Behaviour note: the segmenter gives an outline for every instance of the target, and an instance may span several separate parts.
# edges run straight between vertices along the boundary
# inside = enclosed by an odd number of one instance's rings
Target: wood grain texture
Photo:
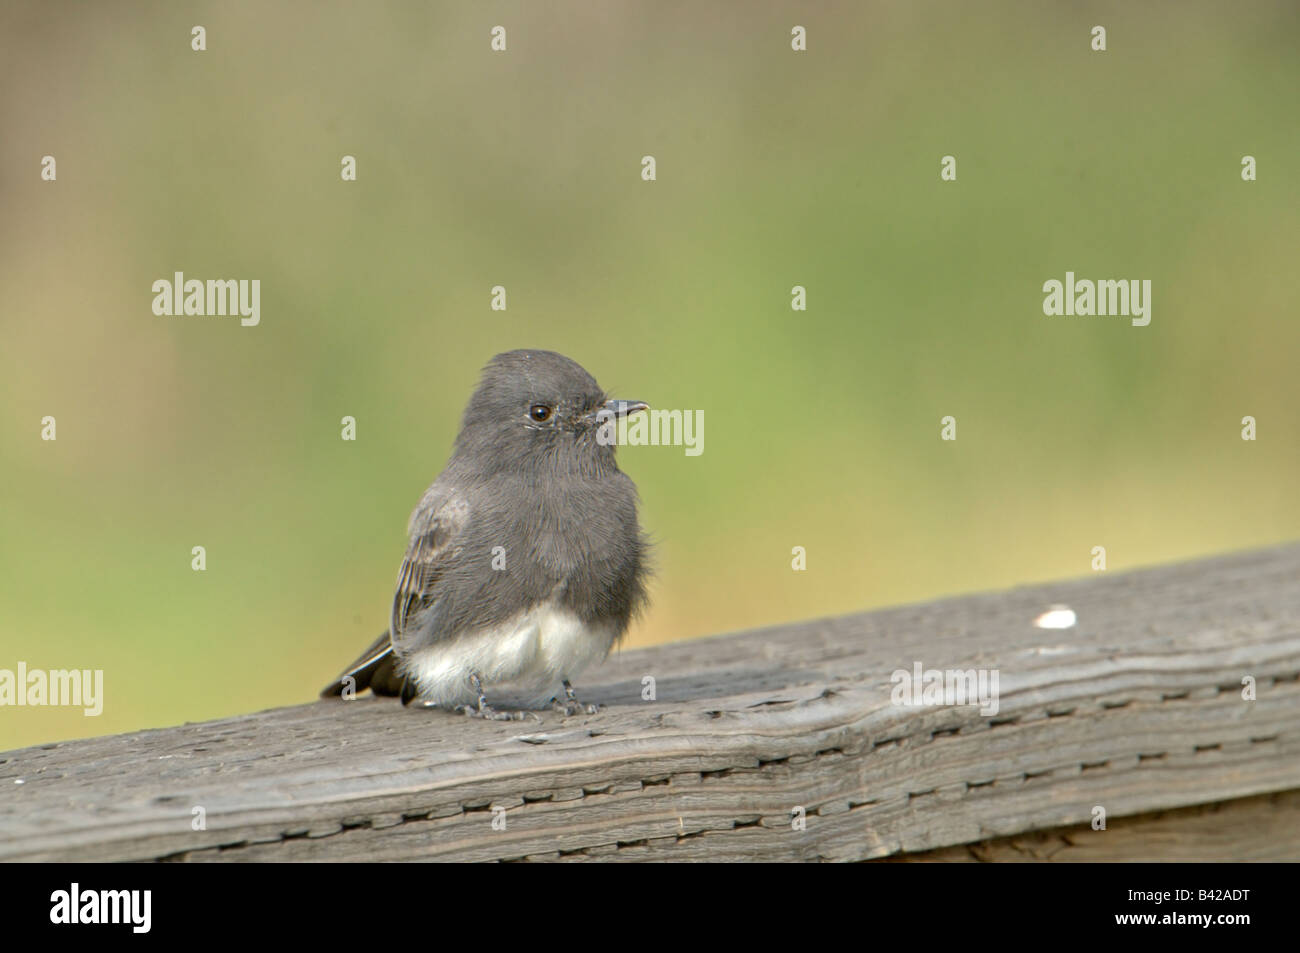
[[[1111,862],[1300,862],[1300,789],[1123,818],[1108,822],[1105,830],[1095,830],[1089,825],[1040,831],[917,853],[899,853],[872,862],[1034,862],[1106,863]]]
[[[543,714],[536,723],[497,723],[402,707],[391,699],[323,702],[203,723],[0,753],[0,858],[32,860],[861,860],[1087,823],[1099,804],[1111,819],[1300,788],[1300,546],[1293,545],[1182,564],[781,626],[617,655],[578,685],[583,698],[607,706],[596,715]],[[1000,674],[1000,711],[990,719],[969,706],[917,708],[892,705],[890,674],[918,662],[937,669],[991,668]],[[1066,603],[1079,614],[1076,629],[1038,630],[1031,621],[1051,603]],[[1257,700],[1242,700],[1244,676],[1255,678]],[[646,675],[656,681],[656,700],[641,700]],[[192,830],[193,808],[205,809],[206,830]],[[791,826],[795,807],[806,811],[806,830]]]

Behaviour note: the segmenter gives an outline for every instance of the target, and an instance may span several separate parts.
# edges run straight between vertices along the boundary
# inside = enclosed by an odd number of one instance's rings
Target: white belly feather
[[[402,664],[402,671],[414,678],[422,699],[447,707],[477,702],[470,681],[471,674],[479,674],[489,703],[496,705],[498,695],[523,695],[527,705],[539,705],[562,693],[561,681],[576,678],[587,666],[606,657],[616,634],[613,626],[588,626],[572,613],[549,604],[525,612],[499,627],[458,636],[412,653]]]

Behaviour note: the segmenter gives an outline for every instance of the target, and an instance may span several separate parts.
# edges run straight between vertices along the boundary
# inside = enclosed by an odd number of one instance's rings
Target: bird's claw
[[[599,706],[594,704],[583,704],[577,699],[576,694],[569,682],[566,679],[563,683],[565,697],[562,702],[558,696],[551,700],[552,709],[567,717],[582,714],[597,714]]]
[[[466,705],[456,706],[455,711],[469,717],[497,721],[523,721],[530,717],[540,720],[534,713],[523,711],[509,711],[497,710],[486,704],[480,705]]]
[[[470,676],[470,683],[477,697],[477,705],[471,705],[467,704],[458,706],[453,710],[466,716],[498,721],[522,721],[531,717],[540,722],[541,718],[534,713],[523,711],[500,711],[493,708],[488,704],[483,690],[482,681],[479,675],[475,673]]]

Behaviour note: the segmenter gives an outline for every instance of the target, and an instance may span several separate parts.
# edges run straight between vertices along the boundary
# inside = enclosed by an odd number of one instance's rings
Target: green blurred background
[[[1300,537],[1297,296],[1300,4],[1278,3],[408,3],[4,3],[0,28],[0,668],[103,668],[106,710],[95,720],[74,709],[0,709],[0,748],[201,719],[306,701],[384,627],[410,509],[442,465],[481,365],[495,352],[528,345],[570,354],[615,393],[706,413],[704,455],[663,447],[623,448],[620,461],[642,490],[644,523],[657,542],[653,608],[629,636],[633,646],[1089,572],[1091,547],[1105,545],[1111,571]],[[235,318],[153,316],[151,283],[180,269],[190,278],[260,278],[262,325],[243,329]],[[1090,278],[1151,278],[1152,322],[1043,316],[1041,284],[1068,271]],[[507,27],[508,52],[488,50],[493,25]],[[509,311],[489,310],[489,289],[507,287]],[[808,52],[790,51],[792,25],[808,28]],[[1108,52],[1090,51],[1092,25],[1108,28]],[[944,154],[957,156],[958,181],[939,181]],[[1240,180],[1244,154],[1257,156],[1259,182]],[[340,180],[342,155],[357,156],[358,181]],[[1257,443],[1239,439],[1245,414],[1260,421]],[[945,414],[958,418],[958,441],[938,439]],[[794,284],[808,287],[808,311],[790,310]],[[358,418],[357,442],[339,439],[344,414]],[[207,28],[207,52],[190,51],[192,25]],[[640,181],[644,154],[658,159],[658,181]],[[57,417],[58,441],[40,440],[42,416]],[[58,181],[40,181],[44,154],[56,156]],[[207,572],[190,570],[194,545],[207,547]],[[807,572],[790,570],[794,545],[807,547]]]

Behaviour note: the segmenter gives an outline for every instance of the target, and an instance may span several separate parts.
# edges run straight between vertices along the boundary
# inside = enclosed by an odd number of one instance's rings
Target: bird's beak
[[[588,425],[596,428],[602,433],[613,429],[616,419],[641,411],[647,410],[649,406],[646,402],[617,399],[609,399],[583,419]]]
[[[649,409],[649,405],[641,401],[617,399],[609,399],[603,405],[602,410],[618,418]]]

